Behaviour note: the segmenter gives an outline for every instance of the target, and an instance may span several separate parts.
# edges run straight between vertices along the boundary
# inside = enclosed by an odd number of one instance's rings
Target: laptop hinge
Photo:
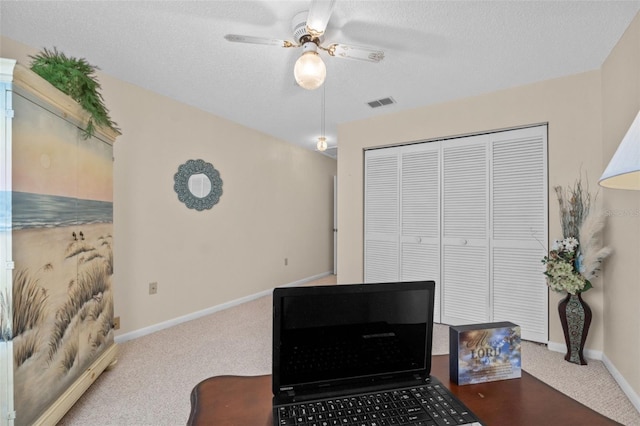
[[[356,387],[348,386],[328,387],[320,391],[316,388],[311,392],[303,392],[297,394],[293,387],[285,387],[280,389],[283,397],[292,402],[300,402],[313,399],[333,398],[338,396],[347,395],[351,393],[366,393],[386,390],[389,389],[415,386],[429,380],[423,376],[419,375],[414,375],[412,379],[407,380],[373,384],[365,386],[360,386]]]

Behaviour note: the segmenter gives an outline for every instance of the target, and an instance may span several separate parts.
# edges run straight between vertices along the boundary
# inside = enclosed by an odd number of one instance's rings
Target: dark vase
[[[567,294],[566,298],[559,302],[558,306],[558,310],[564,333],[567,349],[567,353],[564,360],[574,363],[582,365],[588,364],[583,355],[583,351],[592,318],[592,313],[590,308],[587,303],[582,300],[581,293],[576,294]]]

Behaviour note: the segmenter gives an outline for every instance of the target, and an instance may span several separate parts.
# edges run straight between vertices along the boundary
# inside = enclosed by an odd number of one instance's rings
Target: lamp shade
[[[294,68],[294,74],[297,84],[308,90],[316,89],[322,85],[326,76],[326,67],[324,63],[317,52],[313,50],[308,50],[301,55],[296,62]]]
[[[599,181],[599,185],[606,188],[636,190],[640,190],[640,110],[621,142],[605,170]]]

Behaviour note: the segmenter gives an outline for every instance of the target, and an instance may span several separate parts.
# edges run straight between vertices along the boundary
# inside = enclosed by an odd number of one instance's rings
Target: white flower
[[[573,237],[568,237],[563,240],[562,243],[566,251],[571,252],[576,251],[574,250],[578,247],[579,243],[577,239]]]

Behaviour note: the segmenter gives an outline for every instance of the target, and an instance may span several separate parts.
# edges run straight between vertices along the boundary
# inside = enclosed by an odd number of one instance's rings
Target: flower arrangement
[[[548,256],[542,258],[542,263],[546,265],[545,274],[547,278],[547,285],[554,291],[576,294],[586,291],[593,287],[590,280],[597,276],[602,262],[611,252],[610,248],[602,246],[600,238],[604,223],[604,216],[591,211],[591,198],[588,189],[584,190],[580,178],[574,186],[564,189],[559,186],[554,187],[560,207],[560,216],[563,234],[563,240],[555,240]]]
[[[579,244],[577,238],[569,237],[560,241],[555,240],[549,255],[544,257],[542,262],[546,265],[546,270],[544,273],[547,277],[547,283],[550,288],[555,291],[561,292],[565,291],[569,293],[574,294],[585,291],[592,287],[590,281],[584,278],[579,272],[579,260],[582,255],[578,251]]]

